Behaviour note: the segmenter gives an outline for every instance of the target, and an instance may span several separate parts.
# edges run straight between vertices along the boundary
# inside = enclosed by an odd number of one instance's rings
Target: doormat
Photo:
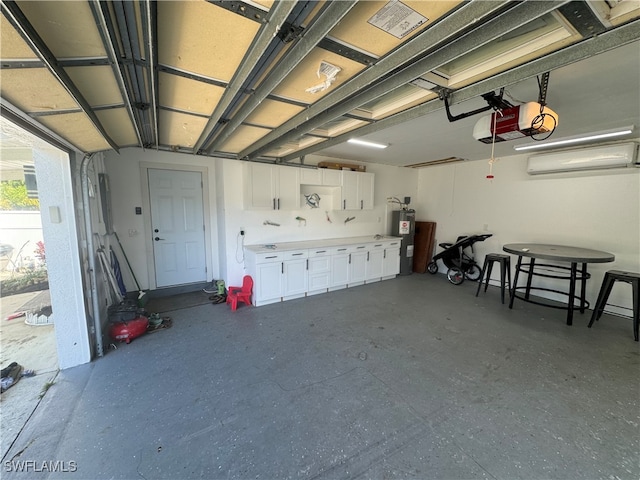
[[[163,297],[149,298],[149,299],[145,306],[145,311],[152,313],[161,313],[184,309],[210,303],[209,297],[212,295],[201,291],[191,292]]]

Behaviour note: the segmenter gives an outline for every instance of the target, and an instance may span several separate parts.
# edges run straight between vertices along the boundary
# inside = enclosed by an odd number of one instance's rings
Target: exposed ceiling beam
[[[206,147],[207,152],[213,152],[226,141],[236,129],[254,110],[282,81],[299,63],[355,5],[355,0],[330,2],[324,9],[320,15],[304,32],[302,36],[247,100],[221,132],[214,142]]]
[[[279,131],[277,139],[248,154],[241,152],[239,156],[250,160],[259,156],[274,147],[294,140],[301,135],[321,126],[330,121],[407,83],[424,74],[489,43],[498,37],[518,28],[566,3],[566,1],[546,1],[542,2],[523,2],[511,9],[496,15],[479,27],[448,42],[435,51],[420,60],[413,62],[408,66],[382,81],[375,83],[367,89],[367,84],[356,80],[361,92],[333,105],[329,106],[320,113],[314,116],[310,113],[311,108],[303,113],[312,118],[294,129]],[[441,33],[442,25],[438,24],[433,28]],[[271,133],[276,134],[284,125]]]
[[[28,115],[9,102],[5,98],[0,98],[0,116],[7,119],[12,123],[22,128],[28,132],[33,134],[52,145],[64,151],[70,152],[74,151],[81,152],[79,148],[49,129],[39,123],[34,122]]]
[[[146,55],[148,61],[147,76],[149,85],[150,85],[152,128],[154,132],[155,146],[157,148],[159,144],[159,135],[158,114],[159,102],[158,79],[158,72],[156,68],[158,61],[157,22],[157,1],[143,0],[141,5],[142,17],[145,29],[144,31]]]
[[[56,78],[74,100],[80,107],[103,138],[116,152],[120,152],[118,146],[108,134],[88,102],[80,92],[66,72],[15,2],[11,0],[2,0],[1,5],[3,14],[30,47],[46,65],[49,70]]]
[[[402,65],[419,56],[429,49],[447,40],[505,6],[510,2],[506,0],[499,2],[476,2],[468,3],[434,25],[428,28],[408,41],[396,50],[383,58],[375,64],[308,107],[305,111],[295,116],[238,154],[240,158],[255,157],[267,150],[262,148],[276,140],[282,135],[290,131],[331,107],[334,103],[338,103],[360,91],[363,85],[368,85]]]
[[[113,39],[110,34],[110,30],[108,26],[102,10],[97,3],[92,1],[89,5],[98,27],[101,38],[109,59],[111,66],[128,114],[136,135],[139,146],[143,147],[143,142],[136,117],[126,85],[120,65],[118,63],[118,58],[113,43]]]
[[[505,87],[603,53],[618,47],[640,40],[640,20],[636,20],[546,55],[509,70],[455,91],[452,95],[453,102],[459,103],[479,97],[483,93]],[[345,142],[357,132],[357,136],[364,136],[411,121],[444,108],[444,103],[438,98],[371,124],[285,156],[281,157],[281,162],[287,162]]]
[[[296,2],[290,1],[278,1],[269,12],[267,20],[261,27],[252,44],[227,87],[221,99],[215,108],[201,135],[194,147],[194,153],[199,151],[208,139],[224,113],[239,92],[252,71],[295,6]]]

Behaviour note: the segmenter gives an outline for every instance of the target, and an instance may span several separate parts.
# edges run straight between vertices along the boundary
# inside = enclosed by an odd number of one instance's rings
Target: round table
[[[589,306],[585,298],[586,281],[590,276],[587,271],[587,263],[605,263],[615,261],[615,256],[608,252],[572,246],[534,243],[514,243],[503,245],[503,251],[519,256],[515,271],[514,283],[511,289],[509,308],[513,307],[514,299],[518,298],[528,302],[550,307],[567,309],[567,325],[572,325],[575,298],[576,282],[581,281],[581,290],[579,307],[581,314]],[[568,297],[567,305],[557,306],[531,300],[530,295],[531,290],[539,290],[559,293]],[[531,287],[533,276],[564,279],[569,280],[569,292],[539,287]],[[518,287],[519,272],[528,274],[526,287]],[[554,262],[571,264],[569,266],[541,263],[536,263],[536,259],[549,260]],[[544,273],[540,270],[535,271],[536,266],[551,269],[551,273]],[[517,296],[518,289],[526,291],[524,296]],[[523,264],[523,257],[531,258],[528,263]],[[582,265],[578,273],[578,264]]]

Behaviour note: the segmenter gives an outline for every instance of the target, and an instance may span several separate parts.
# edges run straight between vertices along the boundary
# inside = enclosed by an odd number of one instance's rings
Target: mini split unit
[[[546,106],[541,108],[541,104],[534,102],[530,102],[504,109],[479,119],[473,130],[473,138],[487,144],[517,139],[550,132],[555,129],[558,123],[558,115]],[[494,124],[495,126],[495,139],[494,136]]]
[[[634,142],[615,144],[571,150],[532,155],[528,159],[528,165],[527,172],[533,175],[538,174],[562,172],[605,169],[634,166],[640,166],[637,155],[638,144]]]

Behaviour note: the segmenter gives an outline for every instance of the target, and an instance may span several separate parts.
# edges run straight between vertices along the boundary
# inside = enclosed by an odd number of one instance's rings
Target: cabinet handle
[[[338,251],[344,251],[347,249],[345,248],[340,248],[342,249],[338,249]]]
[[[381,244],[375,244],[374,247],[380,247],[383,245]]]
[[[277,256],[269,256],[265,257],[265,259],[268,259],[277,258]]]
[[[363,209],[363,200],[361,200],[360,204],[361,202],[361,209]]]
[[[369,261],[370,252],[367,252],[367,261]]]
[[[346,200],[343,200],[343,210],[346,210]]]
[[[366,248],[366,246],[358,246],[357,249],[361,249]]]
[[[316,251],[315,253],[326,253],[326,251],[324,250],[320,251]]]
[[[292,256],[299,256],[305,254],[303,253],[296,253],[292,254]]]
[[[278,198],[277,201],[277,209],[280,210],[280,198]]]
[[[386,258],[386,250],[384,250],[383,258]]]
[[[347,263],[351,264],[351,254],[349,254],[349,262]]]
[[[281,266],[281,273],[284,274],[284,264],[282,261]]]
[[[309,261],[307,258],[306,263],[306,270],[309,270]]]
[[[271,209],[276,210],[276,200],[277,199],[273,198],[273,208]]]

